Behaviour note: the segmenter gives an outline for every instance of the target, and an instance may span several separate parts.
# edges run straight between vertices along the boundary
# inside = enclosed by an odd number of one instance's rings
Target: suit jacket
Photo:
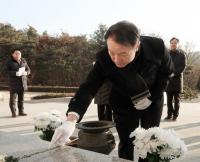
[[[170,55],[172,59],[174,66],[174,73],[175,75],[169,80],[166,90],[166,92],[171,93],[179,93],[183,91],[183,72],[185,68],[186,64],[186,60],[184,52],[180,50],[178,50],[172,51],[171,49],[170,54]]]
[[[165,47],[164,42],[160,39],[151,37],[141,36],[141,46],[139,50],[136,54],[135,59],[124,68],[117,68],[109,56],[107,47],[100,51],[97,55],[96,63],[85,81],[80,87],[75,96],[71,99],[67,113],[71,111],[77,112],[80,116],[79,122],[80,121],[87,109],[91,101],[96,93],[98,89],[103,83],[106,78],[112,83],[112,89],[110,99],[110,103],[114,109],[112,110],[116,113],[125,112],[127,113],[133,109],[135,101],[137,101],[143,98],[148,97],[153,102],[157,102],[161,100],[168,80],[170,76],[173,72],[173,64],[170,56],[168,52]]]

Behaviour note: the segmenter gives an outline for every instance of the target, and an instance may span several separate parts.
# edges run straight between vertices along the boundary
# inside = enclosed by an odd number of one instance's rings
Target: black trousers
[[[130,113],[126,115],[117,113],[114,112],[114,119],[116,124],[116,128],[118,133],[120,142],[119,143],[118,150],[118,154],[120,158],[128,159],[129,160],[133,160],[133,154],[134,150],[133,141],[129,136],[131,132],[135,130],[139,125],[140,124],[143,128],[147,129],[151,127],[159,126],[160,124],[161,117],[163,108],[163,97],[160,101],[156,103],[152,103],[147,109],[143,110],[136,110],[134,107],[133,109]],[[148,162],[148,160],[146,159],[139,159],[139,162]]]
[[[171,116],[173,115],[174,117],[178,117],[179,113],[180,103],[180,93],[176,92],[178,93],[167,93],[167,102],[168,112],[167,110],[168,116],[172,117]],[[174,104],[173,106],[173,102],[174,100]]]
[[[23,113],[24,111],[24,103],[23,105],[24,101],[24,91],[10,91],[10,99],[9,103],[10,109],[12,114],[16,114],[16,102],[17,102],[19,113]],[[17,100],[18,97],[18,102]]]
[[[111,107],[107,104],[97,104],[98,114],[99,121],[100,120],[112,121],[112,111]]]

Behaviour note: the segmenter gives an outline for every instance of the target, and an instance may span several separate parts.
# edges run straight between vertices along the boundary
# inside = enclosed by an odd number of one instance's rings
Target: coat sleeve
[[[68,107],[69,107],[67,112],[66,115],[70,112],[75,112],[79,114],[80,116],[78,123],[79,122],[80,122],[88,107],[95,95],[97,91],[101,86],[104,81],[105,77],[102,69],[98,61],[97,61],[87,77],[84,83],[81,84],[78,90],[73,98],[71,99]]]
[[[13,70],[11,66],[11,62],[9,60],[6,65],[6,71],[9,77],[15,77],[16,76],[16,72],[18,71]]]
[[[163,42],[163,52],[161,53],[163,57],[161,59],[161,66],[159,68],[159,72],[158,70],[156,81],[151,91],[151,93],[150,100],[155,101],[159,99],[163,96],[163,92],[165,91],[166,86],[169,79],[170,78],[174,75],[174,66],[172,60],[168,51]]]
[[[185,54],[181,52],[181,59],[179,61],[181,62],[179,68],[178,66],[175,70],[175,76],[179,75],[184,71],[186,64],[186,59]]]

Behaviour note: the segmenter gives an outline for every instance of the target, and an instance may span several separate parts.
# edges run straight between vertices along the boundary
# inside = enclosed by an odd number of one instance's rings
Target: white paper
[[[25,67],[21,67],[20,69],[19,67],[19,73],[22,74],[25,72]]]

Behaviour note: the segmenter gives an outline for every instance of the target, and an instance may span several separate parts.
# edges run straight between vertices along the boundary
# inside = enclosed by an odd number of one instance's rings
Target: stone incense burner
[[[112,132],[108,129],[114,127],[114,123],[109,121],[87,121],[89,122],[85,122],[79,123],[77,124],[77,128],[81,130],[78,133],[77,147],[80,148],[84,149],[101,153],[105,154],[109,154],[115,147],[115,140]]]

